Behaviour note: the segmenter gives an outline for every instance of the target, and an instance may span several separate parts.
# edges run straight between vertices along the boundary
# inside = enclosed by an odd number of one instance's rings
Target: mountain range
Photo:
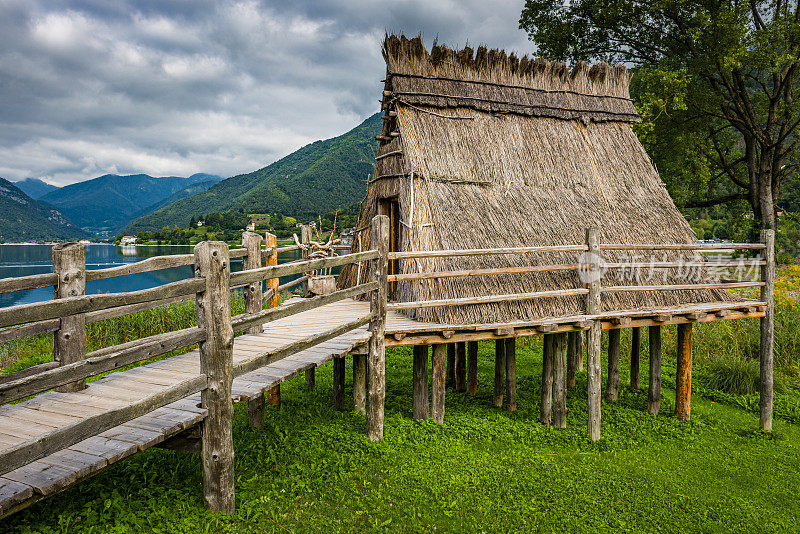
[[[85,231],[72,224],[60,211],[49,206],[43,205],[33,199],[10,181],[0,178],[0,241],[6,242],[35,241],[51,241],[81,239],[89,236]]]
[[[379,112],[344,134],[330,139],[314,142],[259,170],[222,180],[203,192],[181,199],[135,221],[124,230],[130,235],[142,231],[159,230],[165,226],[185,227],[192,217],[216,212],[235,211],[243,213],[280,213],[306,219],[348,206],[361,200],[366,192],[366,181],[374,166],[375,137],[380,131],[382,123]]]
[[[56,208],[76,225],[92,233],[103,235],[113,235],[134,219],[161,207],[164,200],[168,199],[177,200],[205,189],[223,178],[207,174],[195,174],[189,177],[154,177],[144,174],[122,176],[114,174],[108,174],[93,179],[75,183],[53,190],[39,198],[39,202]]]
[[[36,199],[40,198],[50,192],[58,189],[58,187],[50,184],[40,179],[34,178],[28,178],[21,181],[13,182],[16,187],[17,187],[31,198]]]

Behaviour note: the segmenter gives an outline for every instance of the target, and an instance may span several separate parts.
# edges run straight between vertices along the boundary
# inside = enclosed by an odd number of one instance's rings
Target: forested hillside
[[[50,184],[39,179],[33,178],[29,178],[12,183],[27,195],[34,199],[40,198],[46,194],[58,189],[58,187]]]
[[[41,205],[30,197],[8,180],[0,178],[0,242],[4,242],[65,240],[78,239],[87,237],[87,233],[75,226],[56,209]]]
[[[219,180],[220,177],[204,174],[196,174],[189,177],[154,177],[144,174],[123,176],[111,174],[69,185],[44,195],[40,201],[56,208],[77,225],[91,232],[100,233],[113,233],[123,227],[149,207],[196,183]]]
[[[340,136],[310,144],[260,170],[223,180],[204,192],[178,201],[134,222],[126,228],[125,232],[132,234],[142,231],[160,230],[165,226],[185,227],[193,215],[234,210],[243,213],[281,213],[304,219],[345,207],[361,200],[366,192],[366,178],[373,170],[375,145],[374,136],[378,134],[381,126],[380,114],[375,114],[355,128]]]

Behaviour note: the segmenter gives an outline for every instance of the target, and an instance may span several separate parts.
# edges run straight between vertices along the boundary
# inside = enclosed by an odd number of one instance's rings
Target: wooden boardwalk
[[[98,472],[106,467],[135,453],[153,447],[201,422],[207,413],[200,406],[200,394],[197,393],[60,451],[0,476],[0,516],[6,515]],[[96,381],[88,383],[87,389],[72,393],[47,392],[17,404],[0,406],[0,451],[81,419],[127,405],[200,373],[200,352],[196,349],[188,353],[147,364],[129,370],[111,373]],[[237,378],[233,381],[232,396],[234,403],[255,399],[275,386],[336,357],[342,357],[365,343],[369,337],[366,325]],[[303,338],[339,325],[352,318],[351,311],[368,309],[369,303],[346,301],[323,308],[300,313],[265,325],[263,334],[243,334],[234,340],[233,365],[261,353],[271,351]]]

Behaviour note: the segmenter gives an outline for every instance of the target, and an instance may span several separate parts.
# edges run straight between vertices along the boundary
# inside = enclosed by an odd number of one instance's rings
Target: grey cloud
[[[408,0],[387,4],[363,0],[274,2],[235,0],[183,2],[86,0],[82,1],[0,0],[0,175],[12,179],[39,177],[60,185],[111,172],[143,172],[160,175],[206,172],[228,176],[257,169],[309,142],[342,133],[376,111],[384,67],[378,46],[385,30],[424,35],[428,45],[435,38],[453,45],[484,43],[525,52],[531,49],[524,33],[516,28],[523,0],[492,2],[469,0],[463,2]]]

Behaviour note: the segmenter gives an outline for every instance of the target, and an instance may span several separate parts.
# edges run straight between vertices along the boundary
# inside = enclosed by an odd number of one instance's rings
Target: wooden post
[[[412,412],[414,419],[418,419],[425,420],[429,418],[428,374],[428,345],[414,345],[413,350],[413,374],[412,397],[413,401]]]
[[[608,332],[608,372],[606,390],[606,398],[609,402],[618,400],[619,392],[619,375],[620,353],[620,345],[621,329],[610,329]]]
[[[456,343],[449,343],[447,347],[447,368],[446,387],[454,387],[456,379],[455,380],[456,372],[455,374],[456,362]]]
[[[576,376],[577,360],[578,356],[577,351],[577,341],[582,332],[576,331],[567,333],[567,374],[566,372],[567,387],[574,388],[576,384]]]
[[[691,407],[692,355],[692,323],[678,324],[677,339],[677,354],[676,387],[675,416],[680,420],[689,420]]]
[[[385,329],[388,283],[389,219],[383,215],[378,215],[372,219],[372,234],[371,238],[372,246],[378,250],[380,256],[372,261],[372,268],[371,279],[379,284],[379,288],[370,294],[370,310],[375,315],[369,326],[371,337],[369,342],[368,379],[367,428],[367,434],[370,440],[375,441],[381,440],[383,436],[385,388]]]
[[[338,410],[343,410],[345,401],[345,366],[346,362],[345,357],[335,357],[333,360],[333,400],[334,408]]]
[[[467,390],[469,395],[473,396],[477,395],[477,379],[478,357],[478,341],[471,341],[467,343]]]
[[[640,363],[641,341],[641,334],[640,327],[634,327],[631,331],[631,351],[630,374],[630,387],[636,390],[640,390]]]
[[[553,334],[552,350],[553,368],[553,422],[556,427],[561,428],[566,428],[566,383],[567,351],[567,333]]]
[[[494,392],[493,403],[495,407],[502,407],[504,394],[505,368],[506,352],[504,339],[497,339],[495,342],[495,357]]]
[[[761,241],[766,245],[764,256],[766,263],[761,270],[761,280],[765,283],[761,290],[761,300],[766,303],[765,316],[760,319],[760,430],[768,432],[772,430],[773,402],[774,336],[774,287],[776,274],[775,255],[775,233],[773,229],[761,230]]]
[[[353,402],[355,413],[366,414],[366,409],[367,361],[366,354],[353,354]]]
[[[584,339],[588,334],[584,331],[579,331],[576,340],[576,368],[577,372],[584,372],[584,354],[585,350]]]
[[[232,375],[233,331],[231,321],[229,276],[230,268],[228,245],[223,242],[206,242],[196,244],[194,251],[196,276],[206,279],[205,290],[196,294],[196,309],[198,326],[206,332],[206,339],[199,344],[201,374],[208,376],[208,386],[201,393],[202,405],[208,412],[202,424],[201,436],[204,498],[207,508],[212,511],[233,514],[235,509],[234,482],[234,459],[232,433],[233,406],[231,396]]]
[[[656,415],[660,412],[661,389],[661,358],[662,354],[661,343],[661,325],[649,326],[648,332],[649,354],[649,376],[648,399],[648,413]]]
[[[466,391],[466,342],[458,342],[456,345],[455,383],[455,389],[460,392]]]
[[[432,365],[432,400],[431,415],[433,420],[437,423],[443,423],[445,412],[445,404],[446,382],[445,378],[446,372],[447,344],[433,344]]]
[[[261,252],[262,238],[259,234],[247,231],[242,234],[242,246],[247,250],[247,254],[243,259],[243,266],[244,270],[256,269],[262,267]],[[245,299],[245,313],[256,313],[262,310],[263,302],[262,282],[256,282],[243,288]],[[248,420],[251,427],[257,429],[262,429],[264,425],[265,401],[263,394],[248,401]],[[263,326],[255,325],[246,330],[247,334],[259,334],[263,332]]]
[[[310,246],[312,234],[311,225],[301,225],[301,243],[302,247],[301,252],[302,259],[307,260],[310,254]],[[308,285],[308,281],[304,281],[301,286],[302,288],[302,294],[307,296],[309,292]],[[312,273],[302,273],[308,275]]]
[[[506,395],[506,409],[510,412],[515,412],[517,407],[517,387],[516,364],[516,338],[507,338],[505,341],[505,347]]]
[[[271,253],[266,256],[266,266],[272,266],[277,265],[277,239],[275,235],[266,232],[264,241],[266,249],[271,249]],[[279,278],[266,280],[267,292],[271,294],[266,300],[263,307],[270,308],[278,307],[278,294]],[[280,407],[281,401],[280,384],[272,387],[267,393],[268,402],[273,406]]]
[[[54,299],[85,295],[85,245],[78,243],[72,242],[59,244],[52,247],[52,259],[53,271],[57,276],[57,281],[54,287]],[[85,314],[78,314],[60,318],[60,328],[54,332],[54,361],[62,366],[85,359],[86,343]],[[56,388],[57,392],[76,392],[85,388],[85,380],[78,380]]]
[[[552,417],[553,382],[554,334],[544,334],[543,339],[543,355],[540,410],[540,422],[545,425],[550,426]]]
[[[587,382],[588,412],[587,424],[589,438],[594,441],[600,439],[601,429],[601,332],[601,325],[600,321],[594,321],[588,332]],[[587,228],[588,262],[586,275],[586,281],[589,292],[587,296],[587,314],[593,315],[599,313],[601,308],[600,267],[599,232],[597,228]]]

